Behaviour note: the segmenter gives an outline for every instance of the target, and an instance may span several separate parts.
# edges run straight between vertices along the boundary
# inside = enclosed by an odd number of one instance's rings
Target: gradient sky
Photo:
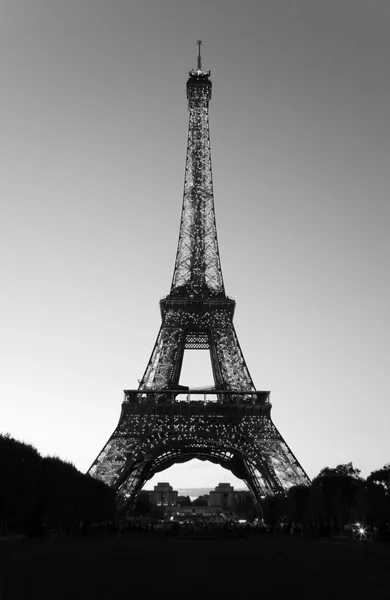
[[[159,298],[169,292],[177,244],[183,187],[188,119],[185,85],[189,70],[196,66],[196,39],[203,39],[203,63],[213,82],[210,119],[216,218],[226,292],[237,300],[235,328],[256,388],[271,391],[273,421],[311,478],[323,467],[352,461],[365,476],[390,460],[389,412],[390,190],[390,4],[386,0],[4,0],[0,1],[0,165],[0,277],[0,430],[34,445],[43,454],[55,454],[86,471],[118,424],[123,389],[135,388],[144,371],[160,325]],[[192,461],[156,476],[179,487],[216,485],[235,478],[217,466]],[[212,384],[208,374],[187,361],[181,383],[191,385]]]

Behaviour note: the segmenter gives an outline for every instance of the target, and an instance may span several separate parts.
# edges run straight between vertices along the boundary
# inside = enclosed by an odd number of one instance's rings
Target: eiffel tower
[[[246,483],[259,510],[264,497],[285,491],[293,485],[307,485],[310,480],[271,420],[270,392],[256,390],[240,347],[233,323],[235,301],[226,295],[220,261],[215,218],[209,129],[209,106],[212,88],[210,72],[202,69],[201,44],[198,40],[197,69],[190,72],[187,87],[189,125],[181,222],[176,259],[170,293],[160,300],[162,323],[147,367],[137,390],[125,390],[119,424],[89,470],[90,474],[116,489],[119,509],[130,509],[143,485],[156,473],[178,463],[196,458],[213,462],[225,467]],[[184,352],[190,349],[209,350],[215,387],[192,390],[179,384]]]

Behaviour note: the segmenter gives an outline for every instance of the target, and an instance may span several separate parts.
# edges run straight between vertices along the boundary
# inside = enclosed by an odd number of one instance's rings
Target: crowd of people
[[[118,538],[146,537],[150,539],[173,539],[177,538],[186,539],[212,539],[216,538],[231,539],[244,539],[249,536],[278,537],[291,536],[297,538],[310,538],[327,537],[332,533],[323,528],[304,527],[298,523],[281,522],[276,525],[267,525],[261,520],[249,522],[227,520],[222,522],[210,521],[193,521],[189,520],[183,521],[174,520],[153,522],[153,521],[132,519],[127,522],[86,524],[82,524],[79,531],[82,535],[114,535]],[[371,541],[378,538],[378,531],[374,529],[363,528],[360,524],[352,524],[345,527],[344,533],[338,537],[350,540]]]

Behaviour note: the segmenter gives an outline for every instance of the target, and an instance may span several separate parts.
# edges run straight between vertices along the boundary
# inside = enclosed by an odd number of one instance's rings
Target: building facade
[[[235,491],[233,486],[228,483],[219,483],[213,491],[210,491],[209,507],[214,507],[222,511],[233,511],[240,504],[244,503],[251,495],[248,490]]]
[[[172,486],[167,482],[159,482],[154,488],[153,490],[145,490],[148,494],[149,499],[152,504],[159,506],[176,506],[177,504],[178,491],[173,490]]]

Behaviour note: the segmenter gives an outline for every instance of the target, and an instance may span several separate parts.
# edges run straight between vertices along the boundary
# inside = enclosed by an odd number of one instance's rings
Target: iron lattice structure
[[[187,87],[189,125],[183,203],[177,254],[170,293],[160,301],[162,322],[153,351],[138,389],[126,391],[118,426],[89,470],[91,475],[104,481],[117,490],[119,506],[130,508],[143,485],[156,473],[175,463],[197,458],[217,463],[230,470],[248,485],[259,508],[262,498],[285,490],[294,485],[307,485],[309,479],[271,420],[269,393],[256,391],[239,344],[233,323],[235,301],[225,294],[217,237],[214,202],[209,127],[209,106],[212,88],[210,73],[202,70],[199,43],[198,68],[190,72]],[[183,356],[186,349],[209,349],[215,385],[214,389],[194,391],[179,385]]]

